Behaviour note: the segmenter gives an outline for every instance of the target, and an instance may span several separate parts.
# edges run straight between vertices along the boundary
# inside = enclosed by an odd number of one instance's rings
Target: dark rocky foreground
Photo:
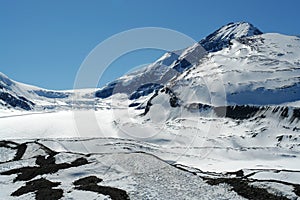
[[[110,196],[111,199],[129,199],[129,197],[126,191],[116,188],[105,186],[100,186],[96,184],[103,181],[99,178],[95,176],[90,176],[88,177],[82,178],[74,182],[74,185],[76,185],[75,189],[88,191],[97,192],[97,193],[105,195]]]
[[[40,178],[42,179],[38,179],[31,181],[26,182],[26,185],[21,187],[11,194],[11,196],[21,196],[28,193],[33,192],[36,194],[36,199],[39,200],[49,199],[50,200],[59,199],[63,197],[63,190],[61,189],[55,189],[52,187],[56,187],[60,185],[60,183],[58,182],[52,182],[46,179]]]
[[[38,200],[57,200],[62,198],[64,194],[63,190],[59,188],[60,182],[53,182],[44,178],[40,178],[36,179],[38,177],[49,174],[52,174],[64,169],[75,168],[79,166],[85,165],[89,163],[87,159],[88,155],[80,157],[69,163],[68,162],[56,164],[55,162],[56,160],[54,156],[60,153],[53,151],[40,143],[34,142],[39,148],[43,150],[46,155],[39,155],[35,156],[35,162],[36,166],[27,166],[13,169],[6,171],[1,172],[0,175],[16,175],[16,178],[13,179],[13,182],[25,181],[25,185],[19,188],[11,194],[12,197],[16,197],[21,196],[28,193],[35,193],[35,198]],[[74,190],[80,190],[91,191],[108,196],[112,199],[119,200],[125,200],[129,198],[126,192],[120,189],[111,187],[99,186],[98,187],[97,183],[103,180],[95,176],[90,176],[74,181]],[[13,159],[2,162],[1,164],[16,161],[21,161],[26,151],[28,143],[24,143],[20,144],[10,141],[0,141],[0,147],[8,148],[15,150],[15,154]]]
[[[91,159],[92,154],[81,154],[73,152],[67,152],[68,157],[64,160],[58,159],[62,152],[57,152],[36,141],[20,143],[12,141],[0,141],[1,153],[12,153],[9,157],[0,161],[0,177],[12,176],[10,185],[17,184],[10,196],[11,198],[16,197],[20,197],[30,194],[34,194],[36,200],[56,200],[64,198],[67,194],[73,191],[87,191],[109,197],[116,200],[130,199],[137,193],[144,191],[144,198],[152,199],[147,192],[155,190],[155,185],[149,189],[146,182],[139,185],[137,191],[127,191],[121,188],[106,185],[106,178],[99,174],[91,175],[80,170],[80,173],[76,172],[77,168],[89,170],[86,166],[96,165],[98,161]],[[254,199],[259,200],[272,199],[297,199],[285,194],[270,192],[270,188],[259,187],[252,184],[260,182],[282,184],[280,185],[291,187],[294,195],[300,197],[300,184],[291,183],[283,181],[273,180],[258,180],[251,177],[256,174],[266,170],[254,171],[246,175],[242,169],[236,172],[221,173],[203,172],[198,169],[193,169],[180,165],[170,165],[159,159],[152,156],[151,157],[160,162],[166,166],[150,173],[134,172],[142,180],[147,180],[148,177],[158,175],[155,179],[154,184],[161,184],[156,181],[163,177],[159,177],[159,173],[168,173],[173,170],[179,176],[191,176],[183,182],[179,182],[181,186],[186,185],[191,178],[202,181],[205,186],[213,189],[218,186],[228,188],[228,192],[234,192],[239,196],[248,199]],[[59,177],[54,180],[51,179],[51,175],[55,175],[59,176],[59,172],[68,171],[68,174],[74,170],[74,174],[82,174],[79,176],[75,176],[70,186],[71,190],[67,190],[63,187],[64,177]],[[209,198],[205,194],[195,193],[194,199],[205,199]],[[166,185],[171,188],[173,183],[177,180],[164,180],[168,182]],[[146,153],[138,152],[141,158],[150,155]],[[272,170],[277,174],[285,170]],[[286,171],[284,172],[296,173],[300,173],[300,171]],[[135,165],[136,160],[132,160],[131,164]],[[166,199],[166,196],[162,196],[161,199]],[[175,197],[173,193],[169,198]],[[141,163],[147,167],[147,163]],[[117,171],[114,173],[122,173]]]

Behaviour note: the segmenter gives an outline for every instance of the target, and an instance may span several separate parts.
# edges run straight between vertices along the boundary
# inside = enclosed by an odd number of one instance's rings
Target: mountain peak
[[[224,38],[229,38],[229,39],[245,37],[262,34],[262,32],[257,28],[250,23],[246,22],[238,22],[234,23],[232,22],[222,27],[215,32],[218,36],[222,36]]]
[[[233,23],[233,22],[222,27],[206,37],[206,38],[200,41],[200,44],[208,51],[213,52],[221,50],[223,48],[228,46],[230,40],[239,38],[252,36],[255,35],[259,35],[263,33],[257,28],[250,23],[246,22],[237,22]]]

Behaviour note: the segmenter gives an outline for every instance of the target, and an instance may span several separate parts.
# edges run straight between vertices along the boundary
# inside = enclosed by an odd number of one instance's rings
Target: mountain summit
[[[230,23],[222,27],[211,34],[199,42],[201,46],[205,49],[210,52],[215,52],[220,50],[229,45],[230,40],[240,38],[246,37],[263,34],[264,33],[251,24],[247,22],[237,22],[235,23]]]

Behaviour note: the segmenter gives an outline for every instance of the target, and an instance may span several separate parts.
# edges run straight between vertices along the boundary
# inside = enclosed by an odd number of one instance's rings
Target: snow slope
[[[300,39],[296,37],[277,34],[262,34],[264,35],[255,36],[236,40],[232,40],[230,46],[220,51],[208,54],[204,59],[201,64],[193,67],[171,81],[168,86],[173,92],[178,93],[178,98],[187,103],[192,102],[198,102],[207,104],[211,104],[211,100],[212,96],[222,93],[218,90],[224,90],[225,96],[223,103],[237,105],[251,104],[262,105],[279,104],[297,101],[300,99],[300,86],[299,82],[300,78]],[[216,81],[222,83],[223,88],[213,88]]]

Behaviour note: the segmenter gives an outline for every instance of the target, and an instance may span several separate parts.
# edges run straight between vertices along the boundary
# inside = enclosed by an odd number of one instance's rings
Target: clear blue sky
[[[233,0],[142,0],[45,0],[30,0],[22,1],[0,0],[0,71],[18,81],[27,83],[50,89],[68,89],[72,88],[75,75],[80,65],[89,52],[98,44],[114,34],[133,28],[149,26],[169,28],[182,32],[198,41],[221,26],[233,21],[249,21],[264,32],[277,32],[292,35],[300,35],[300,1],[296,0],[253,0],[249,1]],[[121,75],[133,67],[153,61],[163,52],[152,50],[138,52],[134,52],[124,56],[113,64],[112,70],[107,72],[102,80],[100,85]]]

